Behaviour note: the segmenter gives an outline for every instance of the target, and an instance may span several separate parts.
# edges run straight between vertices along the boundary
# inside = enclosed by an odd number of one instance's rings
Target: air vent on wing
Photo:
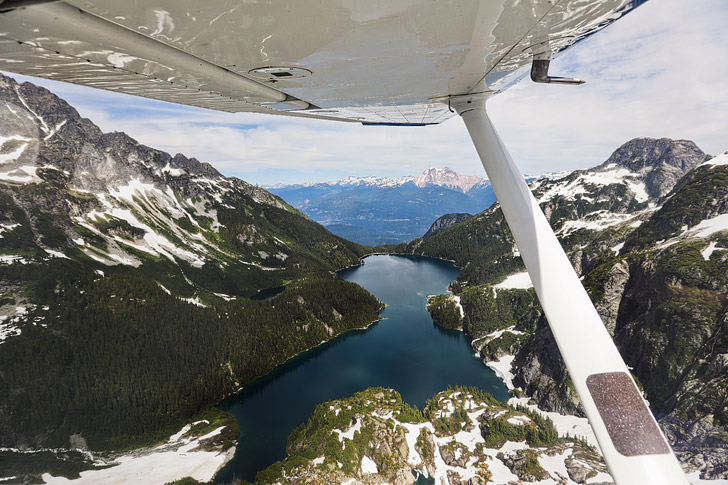
[[[253,77],[260,80],[269,81],[300,79],[310,76],[312,72],[306,69],[297,67],[287,67],[277,66],[275,67],[263,67],[250,70],[249,74]]]

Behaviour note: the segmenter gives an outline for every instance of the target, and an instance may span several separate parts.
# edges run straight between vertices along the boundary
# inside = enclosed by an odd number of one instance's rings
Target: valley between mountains
[[[428,308],[438,325],[463,331],[481,360],[501,374],[512,393],[506,404],[474,388],[445,389],[420,410],[404,403],[395,389],[374,389],[323,404],[288,438],[288,457],[260,473],[255,483],[414,483],[462,484],[509,483],[612,483],[581,415],[580,406],[506,224],[486,180],[468,180],[469,187],[433,183],[436,174],[454,178],[446,169],[401,181],[379,181],[374,197],[370,181],[348,181],[370,203],[360,220],[397,219],[395,200],[452,196],[451,213],[440,217],[402,216],[418,222],[395,235],[396,220],[364,228],[374,247],[351,242],[319,225],[308,211],[323,211],[304,202],[314,188],[343,218],[358,217],[356,204],[341,203],[342,186],[277,188],[279,196],[237,179],[223,176],[208,164],[141,145],[123,133],[105,133],[47,90],[2,76],[0,86],[0,483],[62,482],[86,470],[120,463],[134,474],[152,470],[156,462],[172,473],[148,476],[152,483],[209,481],[229,456],[238,431],[232,418],[213,406],[292,357],[350,330],[364,328],[378,319],[383,304],[361,287],[338,278],[336,270],[356,264],[370,252],[416,254],[450,260],[462,268],[447,294],[430,296]],[[711,157],[687,140],[637,138],[619,147],[609,159],[594,168],[534,179],[531,187],[692,480],[728,480],[728,153]],[[258,298],[273,288],[273,299]]]

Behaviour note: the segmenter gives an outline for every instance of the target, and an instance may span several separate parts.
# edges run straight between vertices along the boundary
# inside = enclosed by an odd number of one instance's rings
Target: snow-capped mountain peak
[[[442,168],[431,168],[423,172],[423,174],[417,177],[414,177],[412,181],[419,187],[423,187],[427,185],[436,185],[459,190],[465,193],[474,186],[487,181],[482,177],[470,175],[462,175],[447,167]]]
[[[363,185],[372,186],[395,186],[402,185],[401,179],[392,179],[385,177],[370,176],[366,177],[360,177],[350,176],[336,182],[330,183],[330,185],[351,186]]]
[[[439,168],[433,167],[426,170],[419,176],[406,176],[395,178],[372,176],[359,177],[355,176],[349,176],[337,181],[288,185],[283,184],[267,185],[261,186],[266,189],[279,189],[295,187],[311,187],[319,185],[340,186],[346,186],[397,187],[408,183],[412,183],[421,188],[430,185],[445,187],[465,193],[475,186],[488,183],[487,179],[477,176],[460,174],[447,167]]]

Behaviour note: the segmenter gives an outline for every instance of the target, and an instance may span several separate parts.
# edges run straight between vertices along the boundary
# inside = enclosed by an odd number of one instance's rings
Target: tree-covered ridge
[[[540,460],[547,455],[563,454],[567,462],[579,456],[583,470],[569,464],[569,476],[584,473],[591,477],[607,470],[594,450],[578,439],[559,436],[551,420],[528,408],[501,403],[477,388],[457,388],[444,391],[429,399],[422,411],[403,403],[399,393],[390,389],[372,388],[348,398],[319,404],[308,421],[291,433],[288,442],[286,459],[271,466],[257,475],[255,483],[266,484],[343,483],[353,479],[366,484],[385,483],[410,483],[418,473],[453,483],[483,484],[511,480],[533,481],[558,477],[554,470],[545,468]],[[503,447],[507,441],[520,444],[508,452]]]
[[[443,327],[456,330],[462,329],[462,317],[458,307],[451,295],[444,294],[430,297],[428,300],[427,309],[431,316],[434,322]]]
[[[530,187],[541,208],[567,250],[580,261],[573,260],[576,265],[587,264],[609,247],[605,243],[620,244],[633,228],[628,225],[646,219],[661,197],[670,192],[684,174],[709,158],[693,142],[681,140],[639,138],[628,142],[616,150],[605,163],[587,170],[578,170],[559,177],[544,177],[531,183]],[[425,239],[417,239],[404,246],[400,245],[376,248],[384,252],[403,252],[420,254],[452,260],[463,269],[458,276],[458,281],[467,285],[496,284],[508,275],[524,269],[519,253],[497,201],[491,208]],[[609,230],[608,240],[595,241],[594,234]]]
[[[463,268],[458,275],[458,281],[473,284],[496,283],[507,275],[523,269],[523,264],[519,256],[514,255],[512,236],[499,207],[496,203],[493,207],[456,225],[446,229],[426,239],[418,239],[410,242],[403,251],[451,260]]]
[[[151,444],[249,381],[266,374],[283,361],[347,330],[364,327],[376,319],[381,303],[356,285],[333,278],[310,278],[293,283],[281,294],[269,302],[239,299],[204,308],[181,301],[132,269],[103,277],[71,261],[56,260],[42,268],[32,265],[12,265],[13,274],[4,274],[8,281],[22,284],[35,279],[38,284],[26,286],[32,300],[44,303],[30,306],[19,335],[8,337],[2,345],[0,390],[3,414],[0,431],[4,446],[19,444],[52,447],[66,447],[69,435],[81,433],[93,450]]]
[[[321,274],[357,263],[365,248],[332,235],[325,229],[286,207],[259,203],[244,193],[238,182],[218,201],[208,193],[205,197],[189,193],[197,186],[180,187],[175,193],[175,199],[192,201],[181,216],[159,216],[168,209],[169,200],[154,195],[164,194],[163,184],[129,202],[122,201],[120,208],[104,212],[95,206],[104,198],[89,194],[80,194],[68,183],[42,181],[20,186],[4,186],[0,188],[0,202],[4,208],[0,222],[6,229],[0,242],[0,252],[40,263],[52,255],[68,257],[107,272],[119,266],[134,266],[176,294],[190,297],[196,294],[206,300],[212,292],[233,296],[252,296],[262,288],[279,286],[303,273]],[[162,239],[166,247],[173,246],[181,253],[163,254],[143,245],[144,241]],[[70,217],[75,212],[94,215]],[[127,216],[123,220],[111,214]],[[196,204],[205,208],[198,211]]]

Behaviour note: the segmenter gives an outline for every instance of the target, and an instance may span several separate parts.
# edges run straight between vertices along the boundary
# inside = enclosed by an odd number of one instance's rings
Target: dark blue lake
[[[307,419],[317,404],[330,400],[348,397],[373,385],[396,389],[405,401],[421,408],[427,399],[451,385],[475,386],[494,395],[498,400],[506,400],[508,396],[506,388],[493,372],[476,359],[463,333],[442,328],[433,323],[426,309],[426,295],[446,293],[449,284],[457,277],[458,269],[450,262],[417,256],[376,255],[366,258],[364,265],[343,270],[339,273],[342,278],[359,284],[386,303],[386,307],[381,313],[382,320],[361,331],[350,332],[286,362],[267,376],[245,387],[243,391],[222,403],[221,407],[234,416],[241,432],[235,457],[218,474],[215,480],[229,482],[233,477],[253,481],[257,472],[285,457],[286,440],[292,430]]]

